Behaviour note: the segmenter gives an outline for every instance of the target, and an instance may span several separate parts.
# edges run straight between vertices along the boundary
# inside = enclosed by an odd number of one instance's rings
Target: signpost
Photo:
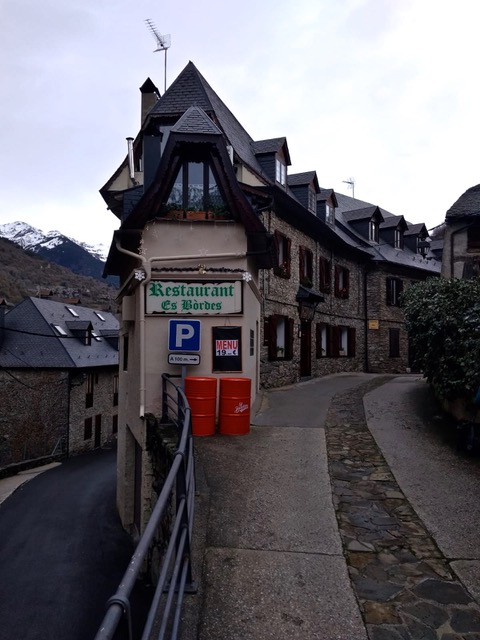
[[[191,352],[199,352],[201,344],[201,321],[190,319],[170,319],[168,325],[168,348],[170,352],[168,356],[168,364],[177,364],[182,366],[182,385],[184,388],[184,381],[186,374],[186,369],[187,365],[200,365],[200,355]]]

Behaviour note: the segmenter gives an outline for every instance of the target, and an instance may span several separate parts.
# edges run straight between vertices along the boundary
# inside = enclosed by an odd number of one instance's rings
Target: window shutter
[[[390,277],[386,277],[386,304],[388,305],[392,305],[392,280],[394,280]]]
[[[286,326],[287,330],[286,343],[287,350],[286,351],[285,358],[289,360],[293,359],[294,349],[294,320],[291,318],[287,318]]]
[[[305,256],[304,247],[300,246],[299,249],[299,270],[300,282],[301,284],[305,276]]]
[[[330,355],[333,357],[339,357],[339,346],[340,334],[339,327],[335,326],[331,326],[330,339],[329,338],[330,348]]]
[[[270,316],[268,319],[268,360],[276,360],[277,358],[276,346],[277,342],[277,322],[275,316]]]
[[[337,265],[335,265],[334,274],[334,288],[335,296],[339,297],[340,293],[339,286],[340,275],[339,277],[340,271],[340,267]]]
[[[322,356],[321,351],[321,334],[322,326],[320,323],[316,323],[316,358],[320,358]]]
[[[270,341],[269,339],[270,337],[270,325],[269,318],[265,318],[264,320],[263,327],[264,327],[263,344],[264,346],[268,346]]]
[[[286,261],[288,277],[290,277],[291,273],[291,239],[287,237],[286,242],[286,252],[287,250]]]
[[[344,297],[348,297],[349,296],[350,282],[350,272],[348,269],[344,269],[344,286],[345,292]]]
[[[354,327],[349,327],[348,330],[348,351],[347,355],[353,357],[355,357],[356,353],[356,328]]]
[[[326,354],[324,354],[328,357],[332,357],[331,340],[331,331],[332,327],[330,325],[326,325]]]

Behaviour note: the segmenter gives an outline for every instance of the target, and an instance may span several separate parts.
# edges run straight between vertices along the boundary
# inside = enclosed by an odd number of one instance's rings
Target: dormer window
[[[185,161],[178,174],[167,202],[167,206],[173,205],[186,210],[200,210],[204,211],[209,210],[213,207],[221,207],[225,204],[219,190],[213,173],[207,162],[193,162]]]
[[[371,242],[378,243],[379,239],[379,225],[377,220],[375,219],[371,219],[369,223],[369,239]]]
[[[315,214],[316,212],[317,201],[316,194],[315,190],[313,188],[309,188],[308,191],[308,207],[309,211]]]
[[[287,174],[286,167],[285,163],[280,160],[279,158],[276,158],[276,181],[282,185],[282,186],[286,186],[286,178]]]
[[[334,225],[335,221],[335,208],[330,205],[326,203],[325,206],[325,221],[329,224]]]
[[[395,231],[394,240],[394,247],[397,249],[403,249],[404,245],[404,240],[403,233],[400,229],[396,229]]]

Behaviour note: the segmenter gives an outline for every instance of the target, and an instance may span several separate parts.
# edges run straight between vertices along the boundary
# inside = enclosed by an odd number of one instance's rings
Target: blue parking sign
[[[168,327],[168,347],[169,351],[179,351],[196,352],[200,351],[201,321],[188,319],[170,319]]]

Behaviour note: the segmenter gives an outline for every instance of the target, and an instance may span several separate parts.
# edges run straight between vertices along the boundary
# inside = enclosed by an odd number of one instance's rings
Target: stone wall
[[[118,367],[108,367],[79,372],[75,372],[72,376],[70,399],[70,416],[69,451],[72,455],[91,450],[95,447],[95,429],[96,417],[100,416],[101,426],[100,447],[116,439],[116,435],[113,432],[113,417],[118,414],[118,407],[113,405],[114,375],[118,374]],[[93,372],[94,378],[93,407],[86,407],[87,375]],[[85,422],[86,418],[92,418],[92,432],[91,437],[85,439]]]
[[[0,371],[0,405],[2,409],[0,417],[0,467],[30,459],[51,455],[57,446],[66,441],[68,426],[68,373],[56,371],[36,371],[19,369],[12,371]]]
[[[295,228],[271,213],[269,221],[271,233],[277,230],[291,240],[290,278],[286,278],[275,274],[274,270],[264,270],[260,278],[260,286],[264,301],[262,311],[262,320],[274,314],[294,319],[295,329],[293,356],[290,360],[269,360],[268,349],[265,343],[264,322],[261,323],[261,385],[265,388],[277,387],[292,384],[300,380],[300,353],[301,341],[298,334],[300,325],[299,306],[296,296],[300,285],[299,259],[300,245],[307,248],[313,253],[313,278],[312,289],[319,292],[319,257],[323,256],[330,261],[331,277],[331,293],[321,293],[325,301],[318,304],[314,318],[311,324],[311,376],[321,376],[339,372],[363,370],[365,357],[363,282],[363,265],[349,258],[344,252],[339,254]],[[355,357],[334,357],[316,358],[316,323],[324,323],[335,326],[348,326],[356,329],[356,342]],[[344,299],[334,296],[334,268],[336,264],[350,270],[349,297]]]

